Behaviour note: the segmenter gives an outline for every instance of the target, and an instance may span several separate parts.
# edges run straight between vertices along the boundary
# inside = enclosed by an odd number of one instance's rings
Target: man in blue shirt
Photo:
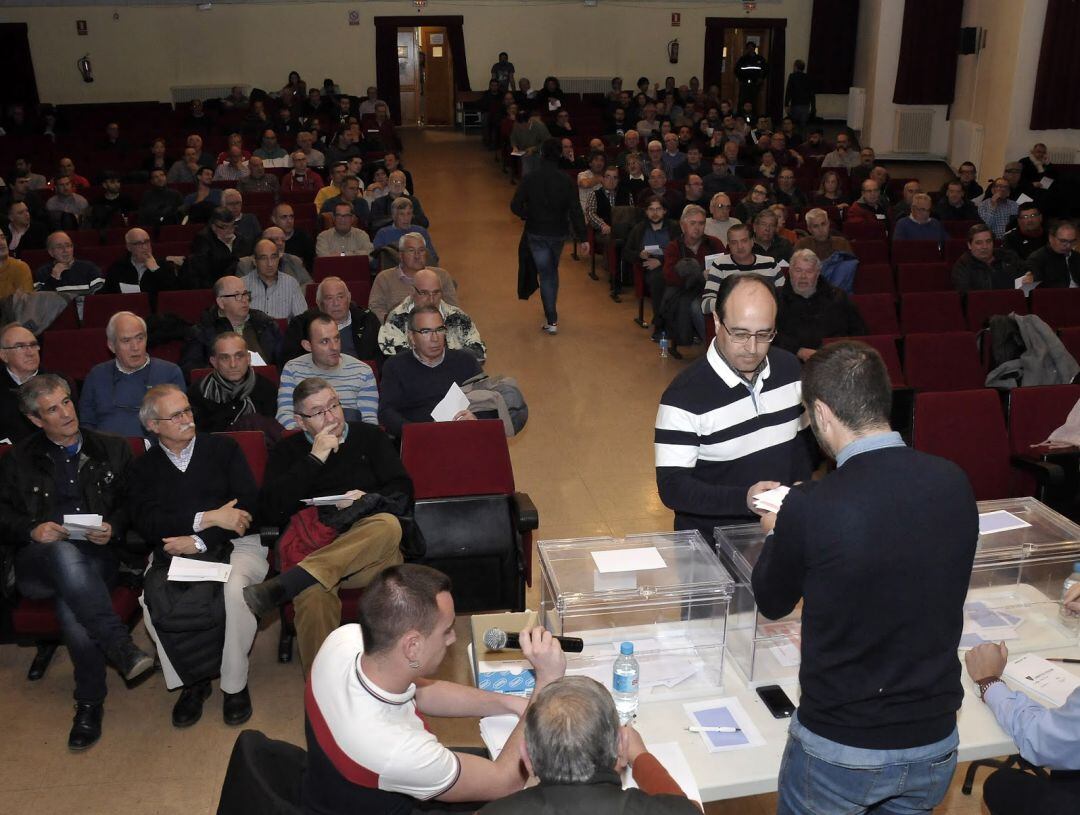
[[[930,196],[924,193],[917,193],[912,199],[909,215],[898,220],[894,228],[893,240],[911,240],[934,241],[939,247],[943,246],[948,236],[939,220],[931,217],[932,203]]]

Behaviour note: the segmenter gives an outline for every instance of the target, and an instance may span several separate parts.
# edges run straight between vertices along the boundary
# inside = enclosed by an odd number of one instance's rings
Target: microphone
[[[509,633],[497,628],[491,628],[485,632],[483,639],[485,647],[489,650],[497,650],[510,649],[521,650],[519,633]],[[583,651],[584,643],[582,638],[553,636],[561,645],[563,651],[569,653],[579,653]]]

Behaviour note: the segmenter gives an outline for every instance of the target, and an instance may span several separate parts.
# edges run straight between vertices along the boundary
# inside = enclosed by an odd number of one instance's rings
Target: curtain
[[[28,119],[33,117],[39,100],[28,37],[28,26],[24,23],[2,23],[0,27],[0,72],[4,77],[4,82],[0,84],[0,104],[6,106],[13,103],[21,103],[25,105]],[[71,70],[75,71],[75,61],[78,56],[71,56]]]
[[[782,26],[771,28],[770,50],[768,59],[769,75],[766,96],[766,108],[774,123],[774,127],[778,127],[783,117],[783,101],[786,78],[786,29]]]
[[[380,96],[387,102],[395,125],[401,123],[399,71],[397,53],[397,28],[445,27],[453,64],[455,90],[460,91],[471,91],[468,75],[463,28],[463,15],[435,16],[408,16],[374,17],[376,39],[375,43],[376,81]]]
[[[893,103],[898,104],[949,104],[953,101],[963,0],[906,0],[904,11],[901,41]]]
[[[1077,45],[1080,34],[1080,6],[1073,0],[1049,0],[1043,34],[1035,86],[1030,126],[1034,130],[1068,128],[1080,128],[1080,95],[1076,92],[1080,82],[1080,59],[1077,55]]]
[[[860,0],[814,0],[807,63],[807,73],[812,79],[815,92],[825,94],[847,94],[853,80]]]

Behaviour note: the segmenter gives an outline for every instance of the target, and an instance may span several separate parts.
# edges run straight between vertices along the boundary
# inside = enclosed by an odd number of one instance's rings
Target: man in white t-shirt
[[[406,563],[386,569],[369,584],[360,600],[359,623],[341,626],[326,638],[312,665],[305,696],[308,761],[303,783],[303,810],[308,813],[362,812],[366,815],[409,815],[419,802],[435,799],[445,803],[491,801],[522,789],[526,779],[519,756],[525,730],[520,722],[495,761],[447,748],[426,727],[423,716],[483,716],[512,713],[522,717],[530,702],[522,697],[490,692],[433,678],[455,637],[455,617],[449,577],[429,567]],[[521,632],[522,653],[534,667],[537,692],[565,673],[565,658],[557,641],[540,626]]]

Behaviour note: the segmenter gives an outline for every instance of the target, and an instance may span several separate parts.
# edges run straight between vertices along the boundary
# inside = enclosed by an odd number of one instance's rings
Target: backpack
[[[490,375],[482,373],[471,378],[461,385],[462,390],[469,399],[469,409],[475,414],[487,413],[502,420],[507,437],[512,437],[523,429],[528,420],[528,407],[515,379],[498,375]]]

